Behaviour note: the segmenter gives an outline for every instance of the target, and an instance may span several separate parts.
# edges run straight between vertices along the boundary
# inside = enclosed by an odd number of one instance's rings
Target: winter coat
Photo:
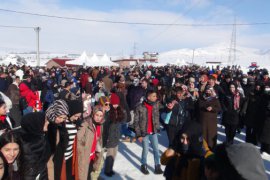
[[[123,109],[124,113],[124,117],[123,121],[119,122],[112,122],[112,121],[108,119],[107,122],[108,120],[108,124],[107,131],[108,129],[106,142],[105,145],[106,143],[106,148],[112,148],[116,147],[119,143],[119,141],[121,137],[121,127],[122,123],[126,121],[126,111],[124,110]]]
[[[22,147],[23,151],[22,158],[22,171],[23,179],[26,180],[38,179],[39,180],[48,180],[47,167],[47,163],[50,157],[50,148],[48,140],[46,135],[43,131],[45,120],[45,114],[40,112],[36,113],[30,113],[26,115],[22,118],[20,133],[21,133]]]
[[[8,82],[6,78],[0,78],[0,91],[4,93],[5,93],[8,88]]]
[[[172,114],[169,123],[169,125],[177,127],[178,130],[180,130],[185,122],[190,121],[193,117],[194,103],[192,99],[188,97],[183,100],[179,101],[174,106],[172,110]]]
[[[88,77],[89,77],[88,73],[83,73],[83,75],[82,73],[80,77],[81,87],[84,89],[86,86],[87,81],[88,83]]]
[[[78,131],[77,136],[77,145],[78,165],[78,170],[79,180],[86,180],[88,175],[89,166],[90,160],[89,162],[89,157],[91,150],[95,134],[95,129],[91,119],[89,117],[88,119],[84,121]],[[93,168],[94,171],[97,170],[100,165],[100,163],[102,159],[102,152],[101,148],[102,142],[102,138],[101,136],[98,140],[96,148],[96,153],[95,160]]]
[[[202,176],[202,171],[201,173],[202,167],[201,169],[202,163],[202,159],[201,159],[197,157],[184,157],[177,153],[176,153],[172,156],[167,156],[167,150],[162,154],[161,159],[161,163],[162,165],[166,165],[166,169],[165,170],[164,175],[166,178],[166,180],[200,180]],[[181,167],[185,165],[181,165],[185,160],[186,166],[187,167]]]
[[[58,98],[66,101],[73,100],[74,100],[78,99],[78,96],[77,96],[73,93],[72,92],[65,89],[64,89],[59,93],[59,97]]]
[[[240,106],[238,110],[234,110],[234,96],[231,94],[227,95],[226,95],[222,101],[221,105],[223,110],[223,116],[222,123],[226,125],[238,125],[239,123],[239,115],[242,108],[243,102],[243,97],[240,93],[240,100],[239,104]]]
[[[39,176],[39,180],[48,180],[47,165],[50,155],[50,147],[47,140],[47,136],[44,136],[37,139],[32,138],[30,141],[25,138],[22,138],[23,152],[23,163],[25,162],[25,164],[23,164],[23,173],[24,180],[31,180],[36,179],[37,176]],[[35,143],[33,141],[34,139]]]
[[[138,137],[144,137],[147,135],[148,121],[148,113],[147,109],[144,104],[145,103],[142,103],[136,107],[134,115],[134,125],[137,138]],[[157,103],[155,103],[152,111],[153,133],[155,133],[159,132],[159,104]]]
[[[17,105],[19,105],[20,93],[18,86],[14,84],[11,84],[8,89],[6,95],[7,93],[8,98],[9,97],[12,102],[12,104]]]
[[[217,131],[217,115],[221,108],[220,105],[219,100],[215,97],[210,97],[209,99],[201,98],[199,101],[199,107],[200,111],[199,115],[200,121],[202,125],[203,132],[203,136],[204,138],[211,148],[212,148],[216,145]],[[211,111],[207,111],[207,109],[205,108],[209,107],[209,106],[213,107]]]
[[[217,123],[217,115],[220,110],[221,109],[220,104],[217,98],[215,97],[210,98],[212,99],[207,100],[203,98],[200,98],[199,102],[200,114],[200,121],[202,124],[206,121],[212,121],[213,123]],[[208,107],[211,106],[212,108],[212,110],[208,112],[206,108]]]
[[[244,115],[245,113],[244,120],[246,122],[244,122],[247,127],[251,127],[255,128],[258,127],[259,123],[259,121],[258,120],[262,118],[258,118],[260,115],[261,99],[261,94],[257,94],[251,93],[248,95],[247,95],[246,99],[243,105],[243,109],[242,111]]]
[[[261,143],[268,144],[270,144],[270,132],[269,134],[270,128],[270,95],[263,95],[262,102],[260,108],[260,112],[262,115],[262,117],[261,117],[263,121],[262,124],[262,131],[260,137],[260,139]]]
[[[23,82],[23,84],[22,82],[19,86],[20,92],[20,97],[25,97],[28,104],[28,106],[33,107],[31,108],[35,108],[36,104],[36,102],[38,99],[34,92]]]

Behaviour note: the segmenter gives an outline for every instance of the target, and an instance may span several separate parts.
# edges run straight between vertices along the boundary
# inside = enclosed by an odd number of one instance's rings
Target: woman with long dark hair
[[[108,124],[108,130],[107,134],[108,134],[107,138],[105,139],[106,143],[107,152],[104,171],[105,171],[105,175],[110,177],[114,175],[113,168],[114,161],[118,150],[118,146],[121,135],[121,126],[122,122],[126,119],[126,113],[122,108],[120,105],[120,100],[118,96],[114,93],[112,93],[111,96],[110,101],[111,107],[109,113],[108,120],[107,118]]]
[[[8,174],[8,164],[4,156],[0,150],[0,180],[7,180]]]
[[[229,94],[225,96],[221,104],[222,105],[223,113],[223,118],[222,120],[225,127],[226,141],[227,144],[233,144],[234,136],[235,138],[237,128],[239,123],[239,115],[242,108],[243,98],[243,97],[239,92],[237,89],[237,85],[236,84],[232,82],[229,86],[230,92]]]
[[[8,164],[8,172],[9,180],[18,180],[22,179],[20,173],[21,172],[20,167],[21,163],[20,159],[22,156],[22,148],[21,141],[19,137],[18,133],[17,133],[13,131],[10,131],[5,133],[0,136],[0,150],[3,154]]]

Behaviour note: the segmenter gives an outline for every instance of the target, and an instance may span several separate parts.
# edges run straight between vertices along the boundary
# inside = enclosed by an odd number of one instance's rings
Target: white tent
[[[98,64],[100,64],[99,60],[95,52],[90,59],[86,64],[86,66],[91,66],[89,67],[97,66],[101,66]]]
[[[181,61],[180,59],[177,59],[175,63],[171,63],[178,66],[184,66],[188,65],[183,58]]]
[[[99,65],[100,64],[99,66],[120,66],[116,63],[112,62],[108,56],[106,55],[108,54],[104,54],[102,58],[101,57],[100,61]]]
[[[66,62],[66,64],[77,65],[84,65],[84,66],[88,64],[90,61],[90,59],[87,55],[86,51],[85,51],[79,56],[81,57],[79,57],[74,60]]]

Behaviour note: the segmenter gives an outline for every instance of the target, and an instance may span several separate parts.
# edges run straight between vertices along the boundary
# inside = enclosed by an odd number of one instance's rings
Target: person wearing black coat
[[[234,83],[230,83],[229,89],[230,87],[230,93],[225,96],[221,104],[223,111],[223,117],[222,122],[225,126],[226,142],[228,144],[233,144],[234,136],[235,138],[237,128],[239,123],[239,118],[240,112],[242,108],[243,101],[243,97],[237,90],[237,85]]]
[[[260,137],[261,147],[261,151],[270,154],[270,132],[269,134],[270,126],[270,90],[269,88],[265,88],[264,93],[262,96],[262,100],[260,108],[260,112],[262,115],[262,120],[263,120],[261,132]]]
[[[244,123],[246,126],[246,142],[251,143],[257,146],[259,134],[259,130],[262,123],[261,120],[263,118],[257,118],[260,117],[260,110],[262,99],[262,91],[254,88],[246,95],[246,97],[245,102],[244,102],[242,111],[244,116]]]
[[[50,157],[50,146],[48,141],[47,136],[45,131],[47,131],[48,121],[45,120],[45,114],[41,112],[33,112],[23,116],[21,123],[21,134],[23,150],[22,165],[22,175],[24,180],[30,180],[34,179],[43,180],[48,180],[47,163]]]
[[[163,116],[161,117],[166,125],[165,127],[166,129],[169,141],[169,147],[171,146],[176,136],[182,128],[184,123],[193,119],[194,115],[194,103],[192,99],[192,98],[187,96],[187,92],[184,91],[182,87],[177,87],[176,90],[177,97],[177,101],[172,101],[171,97],[167,99],[167,106],[161,114]]]

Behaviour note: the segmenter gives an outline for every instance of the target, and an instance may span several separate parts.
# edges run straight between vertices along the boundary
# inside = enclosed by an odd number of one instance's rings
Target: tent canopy
[[[86,51],[84,51],[79,57],[74,60],[66,62],[66,64],[77,65],[87,65],[85,64],[89,63],[90,60],[88,56],[87,55]]]

